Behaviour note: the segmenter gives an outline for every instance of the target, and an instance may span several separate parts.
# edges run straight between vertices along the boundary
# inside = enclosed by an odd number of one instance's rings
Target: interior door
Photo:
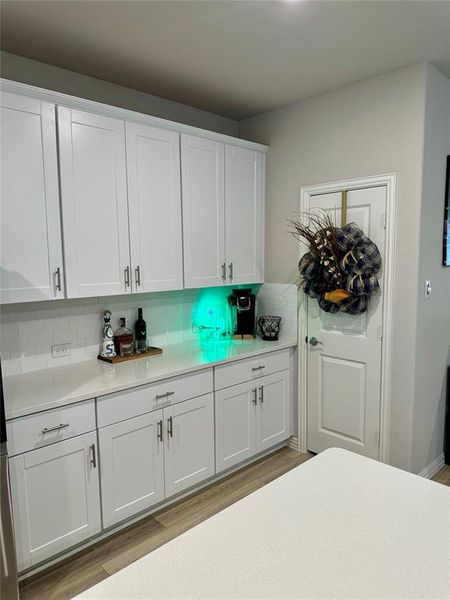
[[[106,528],[150,507],[164,499],[164,482],[162,428],[162,410],[158,410],[99,429],[99,446],[100,450],[103,526]]]
[[[263,263],[264,259],[263,242],[263,155],[259,152],[237,147],[230,145],[226,145],[225,150],[225,221],[227,277],[230,284],[242,284],[263,282]]]
[[[164,409],[165,434],[165,481],[166,497],[176,494],[200,482],[214,474],[214,419],[213,394],[207,394],[197,398],[176,404]]]
[[[290,399],[291,388],[290,383],[290,371],[284,371],[265,376],[258,382],[257,395],[257,451],[261,452],[285,440],[291,435],[290,426],[290,408],[291,404]]]
[[[124,123],[120,120],[58,106],[58,120],[62,213],[64,248],[68,297],[76,297],[122,294],[131,291],[130,264]]]
[[[222,285],[225,281],[224,197],[224,145],[211,140],[181,134],[182,189],[183,203],[184,275],[186,288],[208,287]]]
[[[379,438],[383,309],[382,302],[383,280],[380,276],[381,293],[371,298],[368,311],[360,315],[350,315],[339,312],[332,314],[321,311],[315,299],[308,299],[308,449],[313,452],[320,452],[330,447],[340,447],[376,459],[379,454]],[[347,197],[347,222],[356,222],[369,237],[376,243],[383,258],[385,242],[386,187],[380,187],[349,191]],[[341,193],[313,196],[310,200],[310,210],[315,212],[322,209],[328,211],[337,225],[341,226]]]
[[[182,241],[180,162],[179,133],[138,124],[126,123],[128,197],[129,201],[131,260],[133,271],[133,290],[140,292],[149,292],[183,288],[183,264]]]
[[[31,98],[3,92],[1,98],[1,237],[0,303],[45,300],[64,297],[64,290],[58,180],[55,110],[54,105]]]

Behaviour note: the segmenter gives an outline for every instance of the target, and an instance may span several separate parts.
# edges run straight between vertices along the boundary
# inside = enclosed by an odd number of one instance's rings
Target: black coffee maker
[[[230,308],[231,315],[232,333],[234,339],[251,339],[255,337],[255,297],[250,288],[245,289],[233,289],[231,294],[227,297]]]

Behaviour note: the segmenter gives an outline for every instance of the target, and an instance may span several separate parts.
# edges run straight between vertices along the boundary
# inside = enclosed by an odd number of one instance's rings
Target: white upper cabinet
[[[67,290],[67,297],[99,296],[125,293],[131,290],[131,272],[129,246],[125,145],[125,126],[123,121],[58,106],[62,217]]]
[[[7,303],[54,299],[64,296],[58,181],[55,112],[54,105],[31,98],[2,92],[1,99],[1,253],[0,280],[0,303]]]
[[[181,135],[182,188],[183,194],[184,267],[184,280],[186,288],[215,286],[224,284],[225,268],[224,195],[224,144],[213,141],[188,135]]]
[[[236,284],[256,283],[263,281],[263,262],[264,258],[263,237],[263,155],[259,152],[226,144],[225,149],[225,218],[227,277],[229,283]]]
[[[180,163],[179,136],[177,132],[142,125],[126,123],[126,134],[128,194],[130,226],[131,259],[133,282],[133,291],[145,292],[182,289],[183,283]]]

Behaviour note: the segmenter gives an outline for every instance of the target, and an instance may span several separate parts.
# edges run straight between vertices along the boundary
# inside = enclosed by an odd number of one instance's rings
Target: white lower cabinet
[[[256,380],[233,386],[216,392],[215,405],[216,412],[215,419],[216,445],[216,471],[220,472],[248,459],[257,453],[264,451],[287,439],[291,435],[290,428],[290,409],[291,405],[290,390],[290,371],[281,371]]]
[[[92,432],[12,457],[9,462],[16,544],[19,570],[24,570],[100,532],[101,528],[99,486],[96,451],[96,433]]]
[[[137,513],[147,509],[164,499],[164,466],[162,436],[162,409],[99,429],[99,438],[103,523],[105,529]]]

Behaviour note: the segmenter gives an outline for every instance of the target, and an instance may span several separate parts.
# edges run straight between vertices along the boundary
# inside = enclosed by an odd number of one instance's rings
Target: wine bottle
[[[135,334],[136,352],[145,352],[147,348],[147,328],[145,320],[143,318],[143,309],[138,307],[138,318],[135,323]]]

